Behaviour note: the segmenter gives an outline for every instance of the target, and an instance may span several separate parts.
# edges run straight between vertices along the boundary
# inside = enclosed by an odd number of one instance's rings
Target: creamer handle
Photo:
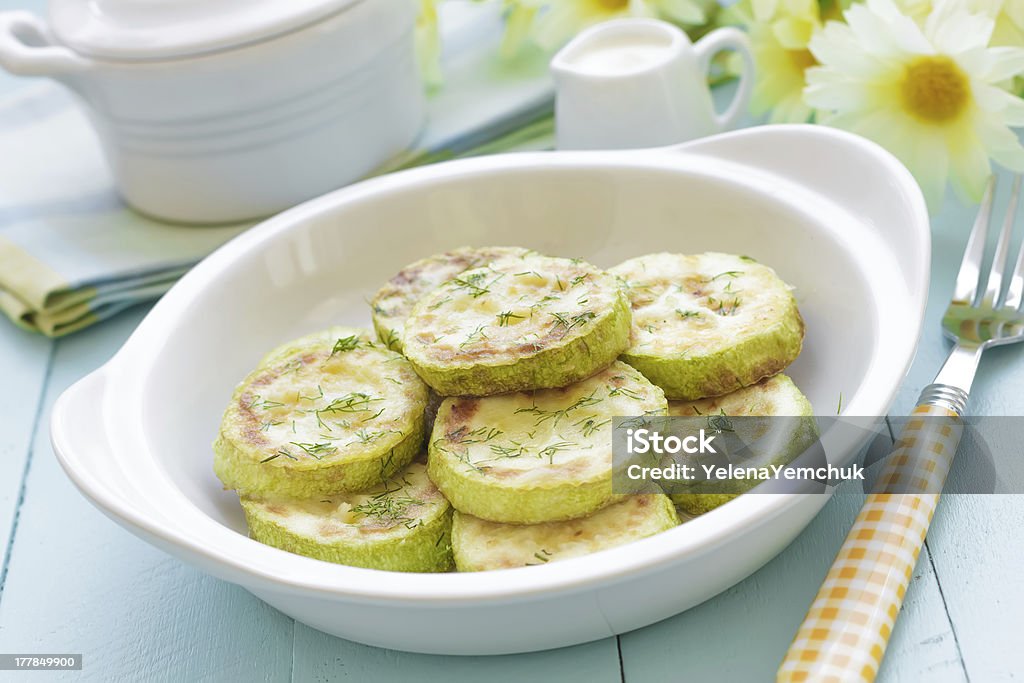
[[[729,26],[712,31],[700,39],[694,46],[702,72],[706,75],[710,69],[711,61],[716,54],[724,50],[735,51],[743,60],[743,71],[740,76],[738,86],[732,101],[723,113],[715,115],[717,133],[732,129],[746,110],[752,93],[756,67],[749,39],[743,31]]]

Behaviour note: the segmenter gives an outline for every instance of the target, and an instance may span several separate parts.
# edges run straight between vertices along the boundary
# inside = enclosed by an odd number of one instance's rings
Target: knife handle
[[[917,405],[904,428],[876,484],[857,517],[777,673],[777,681],[787,683],[804,681],[845,683],[874,681],[938,501],[938,497],[963,432],[958,413],[936,405]]]

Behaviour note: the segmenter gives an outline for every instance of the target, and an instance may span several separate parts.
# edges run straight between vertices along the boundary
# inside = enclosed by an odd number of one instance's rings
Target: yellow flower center
[[[809,50],[805,49],[801,50],[789,50],[787,51],[792,63],[793,67],[802,73],[809,67],[817,65],[817,61]]]
[[[611,12],[625,10],[629,4],[629,0],[592,0],[600,9]]]
[[[922,56],[914,60],[906,69],[901,86],[903,104],[908,113],[922,121],[933,123],[942,123],[957,118],[965,109],[971,97],[969,79],[953,60],[945,56]]]

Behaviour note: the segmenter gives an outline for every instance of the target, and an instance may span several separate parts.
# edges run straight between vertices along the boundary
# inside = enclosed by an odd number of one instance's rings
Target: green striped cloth
[[[136,303],[158,298],[195,263],[251,224],[213,227],[177,226],[148,219],[130,210],[119,200],[92,129],[71,95],[56,85],[41,83],[20,88],[0,102],[0,308],[15,324],[52,336],[65,335],[111,316]],[[468,14],[444,19],[446,84],[429,99],[427,128],[412,150],[379,169],[380,173],[452,158],[507,151],[550,148],[553,138],[551,107],[553,92],[543,55],[527,55],[513,63],[500,62],[495,53],[502,29],[495,15]]]

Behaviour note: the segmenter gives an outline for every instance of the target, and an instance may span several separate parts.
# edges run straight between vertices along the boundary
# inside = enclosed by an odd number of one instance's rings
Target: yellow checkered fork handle
[[[908,421],[875,487],[877,492],[869,495],[844,543],[778,671],[778,682],[869,682],[874,680],[939,498],[939,493],[960,440],[962,426],[956,413],[937,406],[918,406]]]

